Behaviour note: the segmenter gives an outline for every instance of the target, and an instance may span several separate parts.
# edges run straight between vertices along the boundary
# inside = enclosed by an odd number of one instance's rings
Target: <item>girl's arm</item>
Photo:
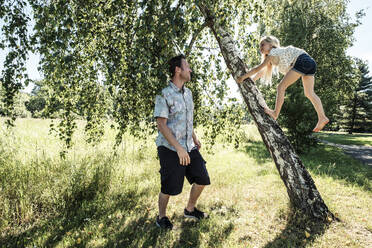
[[[268,65],[271,61],[272,56],[266,56],[263,62],[259,65],[255,67],[250,70],[244,75],[240,77],[238,77],[236,81],[239,83],[243,82],[246,78],[250,77],[255,74],[262,70],[262,69]]]
[[[254,75],[254,77],[252,79],[254,82],[264,76],[264,70],[262,70],[260,71]]]

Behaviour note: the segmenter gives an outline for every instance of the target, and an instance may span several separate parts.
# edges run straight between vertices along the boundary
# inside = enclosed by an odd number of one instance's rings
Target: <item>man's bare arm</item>
[[[190,164],[190,158],[187,152],[179,143],[174,136],[169,128],[166,124],[167,120],[167,118],[157,117],[157,125],[158,129],[162,134],[171,146],[175,147],[175,148],[179,157],[181,166],[182,165],[186,165]]]
[[[194,143],[197,147],[199,150],[201,147],[201,143],[198,139],[194,131],[193,129],[192,136]]]

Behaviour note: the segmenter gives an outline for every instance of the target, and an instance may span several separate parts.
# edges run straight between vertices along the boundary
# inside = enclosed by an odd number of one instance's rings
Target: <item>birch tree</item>
[[[265,103],[263,98],[259,90],[251,79],[247,78],[243,83],[238,85],[244,100],[257,126],[262,138],[274,161],[281,177],[286,187],[292,206],[303,211],[310,216],[324,220],[331,220],[336,218],[329,210],[317,189],[313,180],[282,130],[277,123],[264,112],[263,107]],[[227,66],[235,79],[245,73],[247,68],[241,59],[235,45],[234,41],[226,30],[214,18],[213,14],[204,3],[199,2],[198,7],[203,14],[218,43]]]

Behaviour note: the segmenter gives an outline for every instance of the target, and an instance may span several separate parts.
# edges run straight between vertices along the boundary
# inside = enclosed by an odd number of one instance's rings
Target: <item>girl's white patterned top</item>
[[[279,61],[277,65],[273,64],[273,65],[278,67],[279,72],[280,72],[285,75],[293,66],[298,56],[306,52],[302,49],[296,47],[290,46],[286,46],[288,47],[272,48],[269,54],[267,55],[276,57],[280,60]]]

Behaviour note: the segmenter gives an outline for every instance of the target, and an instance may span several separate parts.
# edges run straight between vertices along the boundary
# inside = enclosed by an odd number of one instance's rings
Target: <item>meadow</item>
[[[32,119],[18,119],[14,129],[7,129],[4,125],[4,120],[0,119],[0,247],[225,247],[369,247],[372,243],[372,168],[344,154],[340,149],[325,145],[319,145],[300,156],[328,207],[341,220],[328,223],[323,223],[309,219],[290,208],[286,189],[278,174],[277,170],[254,125],[248,126],[241,130],[242,140],[238,148],[234,148],[221,136],[211,152],[200,150],[206,161],[212,184],[205,189],[198,203],[199,208],[209,213],[210,217],[199,222],[184,219],[182,212],[188,198],[190,186],[186,181],[182,193],[170,199],[167,213],[174,225],[173,231],[163,231],[156,227],[157,199],[160,188],[159,164],[153,135],[144,140],[126,134],[121,145],[114,152],[113,147],[115,139],[113,130],[108,127],[101,143],[94,145],[86,143],[81,122],[74,138],[74,145],[63,160],[59,155],[63,145],[54,134],[49,133],[50,120]],[[202,129],[196,131],[203,143]],[[372,142],[370,135],[364,145]]]

